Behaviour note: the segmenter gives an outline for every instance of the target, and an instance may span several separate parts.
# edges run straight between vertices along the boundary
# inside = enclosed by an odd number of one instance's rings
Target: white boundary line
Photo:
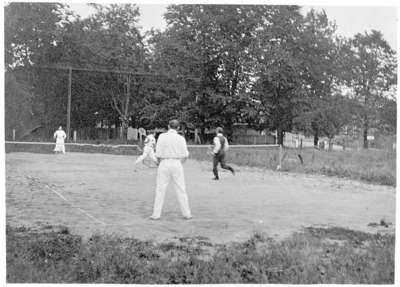
[[[77,206],[76,206],[68,200],[60,193],[51,188],[48,184],[44,183],[44,184],[47,188],[58,196],[66,202],[72,207],[77,209],[88,217],[94,221],[103,225],[109,225],[104,222],[98,219],[92,215],[81,208]]]

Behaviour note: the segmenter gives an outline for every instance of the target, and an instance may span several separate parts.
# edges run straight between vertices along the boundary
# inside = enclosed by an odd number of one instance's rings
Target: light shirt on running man
[[[145,146],[146,146],[150,147],[154,149],[156,143],[156,139],[155,139],[154,135],[151,134],[146,137],[144,142]]]
[[[170,129],[166,132],[161,134],[158,139],[156,147],[156,157],[163,159],[180,159],[188,157],[189,155],[185,138],[177,133],[177,131],[173,129]]]
[[[213,153],[216,154],[220,151],[221,147],[221,146],[220,138],[218,137],[223,137],[225,139],[224,148],[224,152],[226,152],[229,148],[229,146],[228,141],[226,137],[224,137],[222,133],[218,133],[216,137],[215,135],[213,142],[214,142],[214,146]]]

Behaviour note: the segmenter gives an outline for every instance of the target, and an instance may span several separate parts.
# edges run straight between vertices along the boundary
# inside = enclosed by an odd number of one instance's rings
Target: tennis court
[[[223,242],[247,239],[255,232],[262,232],[272,237],[280,238],[308,226],[337,226],[372,232],[382,231],[393,232],[395,223],[395,188],[389,186],[373,185],[350,180],[323,176],[280,172],[243,167],[239,167],[236,176],[221,171],[221,178],[219,182],[212,181],[211,163],[188,160],[184,165],[187,190],[194,219],[187,221],[182,219],[174,191],[169,189],[166,195],[162,218],[158,221],[152,221],[147,218],[151,215],[155,187],[156,169],[144,166],[137,172],[132,172],[136,155],[118,155],[94,153],[78,153],[72,152],[62,155],[19,152],[6,153],[6,207],[7,223],[19,226],[23,225],[41,228],[47,225],[67,225],[73,233],[89,236],[95,233],[106,233],[160,241],[175,237],[192,236],[204,236],[215,242]],[[381,226],[367,226],[382,220],[393,223],[388,228]]]

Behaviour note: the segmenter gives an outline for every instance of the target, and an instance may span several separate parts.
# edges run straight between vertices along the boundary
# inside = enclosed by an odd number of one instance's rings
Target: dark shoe
[[[211,180],[219,180],[219,178],[217,177],[215,177]]]
[[[161,218],[157,217],[159,218],[151,216],[148,218],[151,220],[158,220]]]
[[[184,219],[186,220],[190,220],[194,217],[190,216],[184,216]]]

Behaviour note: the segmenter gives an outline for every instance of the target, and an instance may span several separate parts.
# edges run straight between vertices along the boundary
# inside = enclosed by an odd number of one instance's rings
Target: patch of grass
[[[363,181],[371,183],[394,186],[396,185],[396,153],[392,151],[378,150],[374,149],[364,150],[359,150],[335,151],[329,152],[306,148],[301,150],[285,148],[282,155],[282,165],[281,170],[285,171],[317,174],[321,174],[329,176],[335,176]],[[228,162],[242,166],[249,166],[258,167],[276,170],[279,163],[279,148],[272,147],[266,148],[231,148],[227,155]],[[211,156],[207,155],[205,148],[194,147],[190,149],[190,157],[202,161],[211,161]],[[299,154],[303,160],[302,164],[300,159]]]
[[[223,244],[213,244],[204,238],[182,238],[159,244],[149,241],[141,241],[131,238],[123,238],[107,235],[95,235],[85,242],[78,236],[68,233],[54,232],[38,233],[25,228],[15,228],[7,226],[6,234],[7,252],[7,283],[109,283],[162,284],[270,283],[293,284],[331,283],[342,284],[394,284],[394,252],[395,240],[394,235],[369,234],[340,228],[323,229],[319,228],[307,228],[285,240],[279,242],[260,234],[255,234],[246,242]]]
[[[300,152],[304,159],[304,165],[291,166],[291,169],[297,171],[304,171],[310,173],[318,173],[330,176],[336,176],[354,179],[368,182],[394,186],[396,185],[396,153],[383,150],[374,150],[370,150],[336,151],[330,152],[314,150],[304,150]],[[291,150],[292,156],[297,151]]]

